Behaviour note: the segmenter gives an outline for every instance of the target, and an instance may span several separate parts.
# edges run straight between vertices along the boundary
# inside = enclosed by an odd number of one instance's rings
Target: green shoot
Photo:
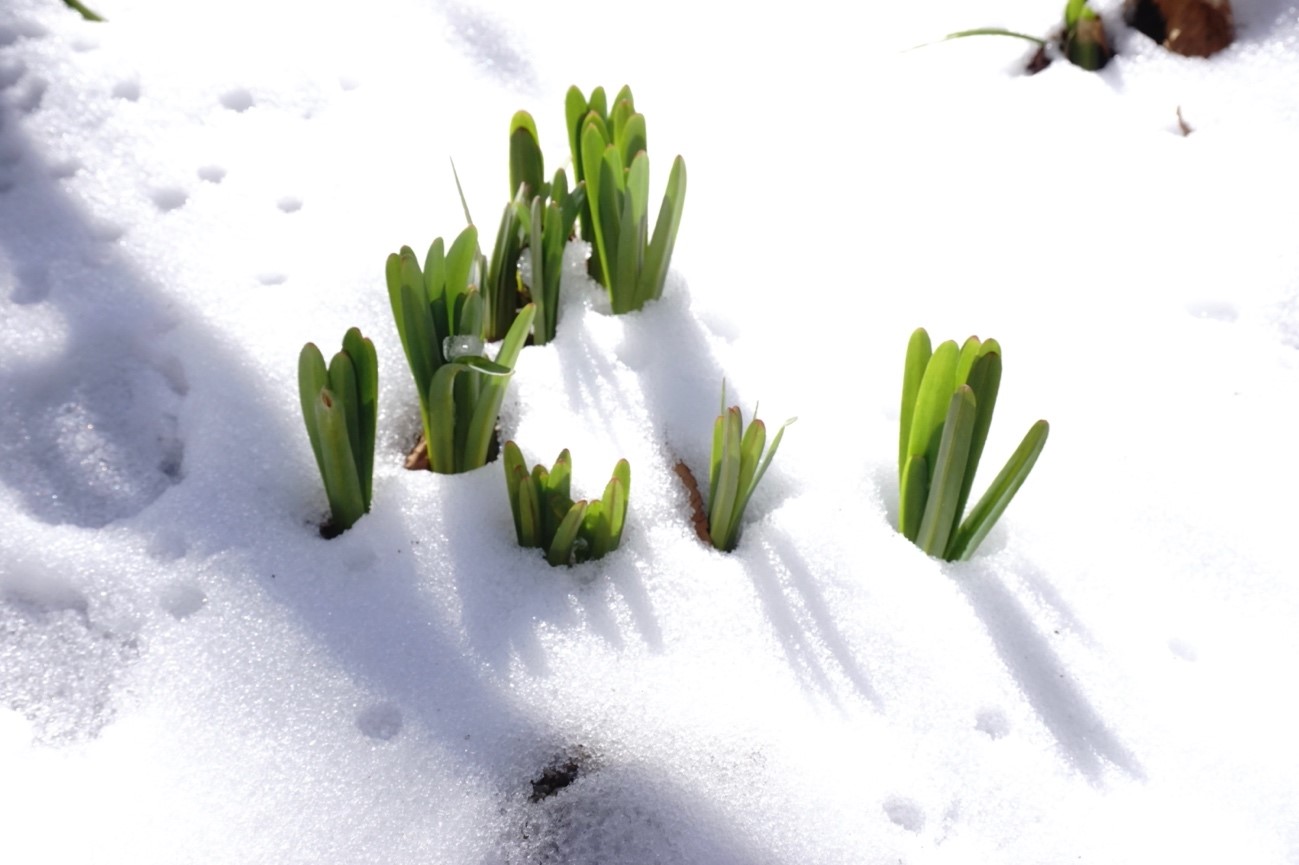
[[[376,429],[378,383],[377,358],[373,343],[355,327],[348,330],[343,340],[343,347],[326,366],[322,352],[311,342],[304,346],[299,357],[299,394],[304,421],[331,509],[330,531],[338,533],[345,531],[370,509]]]
[[[567,449],[563,450],[550,470],[539,464],[529,471],[521,451],[513,441],[507,441],[503,447],[503,464],[507,490],[518,542],[521,546],[541,548],[552,566],[567,565],[600,558],[619,547],[627,514],[630,485],[630,466],[625,459],[619,460],[600,500],[571,500],[571,456]]]
[[[1063,15],[1063,26],[1051,40],[1016,31],[994,27],[972,28],[948,34],[939,42],[975,36],[1004,36],[1028,41],[1038,46],[1038,50],[1029,64],[1030,73],[1039,71],[1050,64],[1052,57],[1047,48],[1059,51],[1072,63],[1090,72],[1102,69],[1113,55],[1102,20],[1088,5],[1086,0],[1067,0]]]
[[[510,201],[504,209],[487,273],[487,340],[494,341],[504,336],[520,308],[530,301],[538,307],[534,323],[534,344],[544,344],[554,338],[557,321],[558,297],[564,247],[571,234],[586,191],[581,186],[570,192],[564,169],[557,170],[551,183],[544,183],[544,162],[534,121],[527,111],[519,111],[512,118],[510,128]]]
[[[597,88],[588,101],[575,86],[568,91],[566,111],[571,149],[578,180],[585,185],[586,195],[582,211],[582,237],[593,244],[592,276],[606,286],[615,314],[641,309],[645,303],[661,296],[681,219],[686,189],[686,165],[680,155],[674,159],[665,193],[651,236],[649,220],[649,166],[645,118],[635,111],[630,88],[621,89],[611,111],[606,111],[603,89]]]
[[[899,531],[928,554],[951,561],[969,559],[1027,477],[1045,443],[1049,429],[1046,420],[1035,423],[998,477],[962,523],[976,472],[991,425],[1001,378],[1001,350],[996,340],[971,337],[961,346],[950,340],[932,350],[928,334],[923,328],[915,330],[909,342],[904,368],[899,441]]]
[[[509,328],[494,361],[485,356],[484,302],[473,280],[478,259],[476,230],[470,225],[446,251],[441,237],[434,240],[422,269],[409,246],[387,257],[386,280],[395,321],[421,403],[421,415],[431,470],[442,473],[461,473],[485,464],[500,407],[516,360],[533,322],[535,306],[525,305]]]
[[[732,551],[738,543],[742,518],[753,492],[764,475],[782,440],[784,431],[796,418],[789,419],[780,427],[765,454],[766,432],[764,423],[755,417],[745,429],[741,410],[736,406],[726,407],[725,383],[723,382],[720,411],[714,425],[709,478],[708,527],[713,547],[724,552]]]

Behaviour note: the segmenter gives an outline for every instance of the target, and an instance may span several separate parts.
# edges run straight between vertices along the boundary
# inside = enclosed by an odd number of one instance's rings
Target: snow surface
[[[1018,74],[1026,51],[1012,40],[978,39],[904,51],[949,31],[988,24],[1046,34],[1060,13],[1042,2],[779,5],[375,2],[352,4],[98,0],[108,24],[85,23],[54,0],[5,0],[0,26],[0,860],[16,863],[744,863],[1299,862],[1299,711],[1293,698],[1299,597],[1294,561],[1299,320],[1299,9],[1284,0],[1237,0],[1238,43],[1209,61],[1171,57],[1138,33],[1117,32],[1118,58],[1100,75],[1058,63],[1034,78]],[[672,154],[686,156],[690,186],[672,276],[662,301],[618,318],[571,264],[557,342],[524,350],[501,421],[532,463],[572,448],[577,492],[597,495],[619,456],[632,462],[632,514],[622,549],[602,561],[560,570],[515,545],[499,465],[450,478],[402,469],[419,417],[381,279],[385,254],[464,227],[448,161],[454,157],[474,214],[490,235],[506,197],[507,120],[520,107],[535,114],[551,168],[564,162],[563,91],[634,85],[660,189]],[[998,337],[1006,371],[981,483],[1039,416],[1053,427],[1039,466],[977,557],[961,565],[930,560],[896,534],[896,404],[906,338],[921,324],[936,338]],[[351,324],[375,338],[383,388],[373,513],[332,542],[316,534],[327,505],[298,412],[295,356],[308,339],[332,352]],[[797,415],[730,556],[697,543],[674,461],[703,473],[722,378],[734,400],[775,422]],[[571,769],[572,783],[534,802],[534,781]]]

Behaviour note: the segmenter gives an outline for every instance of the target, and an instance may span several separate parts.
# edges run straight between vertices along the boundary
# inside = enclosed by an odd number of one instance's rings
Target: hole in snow
[[[395,705],[390,703],[381,703],[370,707],[359,713],[356,722],[358,727],[365,736],[378,741],[389,741],[399,734],[403,725],[401,710]]]
[[[199,168],[197,172],[199,178],[204,181],[216,184],[220,184],[226,175],[226,170],[222,167],[215,165],[206,165]]]
[[[179,188],[170,187],[155,189],[149,195],[158,209],[163,212],[168,212],[181,208],[187,201],[187,193]]]
[[[277,207],[283,212],[287,214],[297,212],[302,208],[303,204],[300,199],[293,197],[283,197],[277,203]]]
[[[242,88],[237,88],[224,93],[220,98],[220,102],[226,108],[238,112],[243,112],[250,108],[254,103],[252,95],[249,90]]]
[[[976,718],[976,729],[995,739],[999,739],[1007,735],[1010,729],[1009,721],[1001,710],[991,709],[986,709],[979,712]]]
[[[124,80],[115,84],[110,94],[115,98],[121,99],[132,102],[138,101],[140,94],[140,86],[137,81],[129,80]]]
[[[1171,652],[1178,657],[1186,661],[1195,662],[1198,658],[1198,653],[1194,645],[1185,640],[1178,638],[1173,638],[1168,641],[1168,646]]]
[[[174,584],[161,591],[160,602],[162,608],[177,620],[182,620],[199,611],[206,603],[206,596],[198,587],[188,584]]]
[[[895,797],[885,801],[883,808],[890,820],[897,825],[909,831],[918,833],[924,828],[925,819],[922,809],[912,800]]]
[[[286,274],[275,272],[265,272],[257,275],[258,280],[262,285],[269,286],[274,286],[284,284],[287,280]]]
[[[1226,323],[1230,323],[1236,321],[1238,317],[1238,312],[1235,305],[1227,301],[1201,300],[1188,303],[1185,308],[1190,314],[1198,318],[1207,318]]]

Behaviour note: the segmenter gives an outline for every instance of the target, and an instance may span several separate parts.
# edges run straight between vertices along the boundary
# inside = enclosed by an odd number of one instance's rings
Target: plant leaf
[[[986,340],[982,347],[980,355],[971,368],[967,382],[975,396],[977,411],[964,478],[957,504],[956,519],[960,520],[965,511],[990,428],[998,394],[1002,370],[1001,357],[997,351],[987,350],[989,346],[998,348],[995,340]]]
[[[968,385],[961,385],[951,396],[931,479],[924,512],[915,543],[930,556],[942,556],[959,515],[955,510],[965,472],[977,411],[974,395]]]
[[[759,467],[747,489],[741,489],[741,495],[735,520],[737,524],[743,516],[753,492],[761,481],[777,451],[783,438],[784,431],[798,419],[790,417],[778,430],[765,454]]]
[[[518,536],[520,545],[526,547],[542,547],[541,528],[541,513],[536,486],[525,467],[519,466],[514,470],[515,482],[519,500],[518,523]]]
[[[362,492],[348,439],[347,422],[343,408],[328,389],[324,388],[319,393],[314,406],[317,426],[319,430],[322,452],[323,477],[331,509],[332,521],[337,528],[344,531],[352,526],[365,512],[362,499]]]
[[[457,236],[446,256],[446,282],[445,295],[448,313],[448,332],[444,335],[463,334],[481,336],[481,320],[474,331],[462,326],[460,315],[462,303],[461,299],[470,289],[470,277],[478,251],[477,229],[471,224]]]
[[[310,342],[305,344],[299,355],[298,374],[300,403],[304,421],[317,465],[323,481],[325,474],[322,446],[315,408],[321,390],[328,387],[328,373],[323,356],[318,347]]]
[[[604,516],[607,521],[607,551],[616,550],[620,545],[629,504],[630,486],[630,465],[626,459],[621,459],[616,465],[613,475],[606,487],[602,499]]]
[[[369,511],[372,499],[372,484],[377,425],[378,375],[377,353],[372,341],[363,336],[359,328],[353,327],[346,332],[343,342],[343,348],[352,359],[356,377],[358,400],[357,408],[360,435],[359,440],[353,442],[354,454],[362,486],[365,509]]]
[[[584,500],[573,503],[557,528],[547,554],[547,561],[553,566],[570,564],[574,542],[581,527],[587,504]]]
[[[479,467],[485,463],[493,432],[510,376],[506,375],[494,375],[485,382],[476,402],[465,442],[464,460],[465,470]],[[504,338],[496,359],[496,364],[509,370],[513,369],[535,316],[536,306],[530,303],[521,310]]]
[[[454,397],[454,386],[456,377],[467,368],[462,363],[447,363],[435,372],[429,387],[426,438],[430,467],[435,472],[449,474],[462,470],[456,457],[456,438],[455,429],[456,409]]]
[[[528,200],[541,194],[544,181],[544,164],[535,122],[527,111],[520,110],[513,115],[510,126],[510,185],[509,196],[514,197],[522,186],[526,187]]]
[[[347,351],[339,351],[332,357],[329,367],[329,389],[333,396],[337,408],[341,410],[347,429],[349,446],[352,450],[353,464],[356,465],[356,448],[360,440],[359,399],[355,368]]]
[[[1049,433],[1049,424],[1044,420],[1039,420],[1033,425],[987,491],[975,506],[957,532],[948,548],[946,557],[950,560],[966,560],[972,555],[1027,478],[1043,448]]]
[[[520,449],[513,440],[507,440],[502,447],[502,464],[508,499],[510,505],[516,531],[516,536],[520,545],[529,546],[525,542],[520,509],[520,485],[519,473],[522,472],[525,478],[527,474],[526,463]]]
[[[916,542],[924,512],[929,489],[929,476],[927,463],[923,455],[913,455],[904,467],[900,482],[899,530],[909,541]]]
[[[663,200],[646,256],[641,278],[642,286],[640,292],[644,301],[657,299],[661,296],[666,279],[682,215],[686,191],[686,170],[684,160],[678,155],[674,160]]]
[[[918,328],[913,333],[908,344],[905,363],[900,418],[899,461],[899,478],[901,482],[908,459],[908,450],[910,435],[917,398],[926,368],[932,355],[932,350],[929,337],[924,328]]]
[[[633,113],[627,119],[617,136],[622,165],[627,166],[632,164],[637,156],[647,153],[647,139],[645,118],[643,114]]]
[[[741,460],[741,435],[742,417],[738,407],[730,407],[722,420],[721,453],[715,459],[719,465],[716,488],[710,491],[710,512],[709,529],[715,547],[726,552],[734,548],[735,539],[735,527],[738,523],[736,508],[739,494],[738,483]]]

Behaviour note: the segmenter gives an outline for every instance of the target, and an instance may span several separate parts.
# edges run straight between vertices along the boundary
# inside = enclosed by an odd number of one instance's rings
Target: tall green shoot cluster
[[[924,328],[914,331],[907,350],[902,393],[899,450],[899,531],[927,553],[950,561],[967,559],[984,539],[1029,474],[1046,441],[1050,427],[1044,419],[1034,423],[1015,452],[967,517],[961,521],[991,424],[1002,372],[1000,345],[992,339],[982,341],[972,336],[959,348],[955,341],[945,341],[935,351]]]
[[[742,517],[752,495],[778,450],[785,429],[797,419],[793,417],[781,425],[765,454],[766,442],[765,424],[755,416],[748,426],[744,426],[742,412],[738,406],[726,407],[725,383],[723,383],[720,411],[714,423],[709,476],[708,529],[711,542],[716,549],[727,552],[732,551],[738,543]]]
[[[377,419],[378,376],[376,351],[371,341],[355,327],[346,331],[341,352],[335,353],[327,368],[321,351],[314,343],[307,343],[299,354],[299,393],[302,413],[318,468],[325,486],[331,512],[330,531],[341,532],[349,528],[370,509]]]
[[[607,288],[614,314],[640,310],[646,302],[661,297],[681,219],[686,189],[685,161],[679,156],[674,159],[664,197],[650,236],[649,213],[649,165],[645,117],[635,111],[631,88],[623,86],[609,109],[603,88],[596,88],[588,100],[577,87],[570,88],[565,101],[571,153],[579,181],[585,184],[585,202],[582,208],[582,237],[593,245],[592,275]]]
[[[471,225],[458,236],[447,251],[440,236],[431,245],[422,268],[409,246],[389,255],[385,271],[390,302],[400,339],[419,394],[421,417],[431,470],[442,473],[459,473],[485,465],[499,410],[515,363],[533,321],[535,306],[525,306],[511,325],[493,362],[485,357],[485,304],[473,278],[477,254],[477,231]]]

